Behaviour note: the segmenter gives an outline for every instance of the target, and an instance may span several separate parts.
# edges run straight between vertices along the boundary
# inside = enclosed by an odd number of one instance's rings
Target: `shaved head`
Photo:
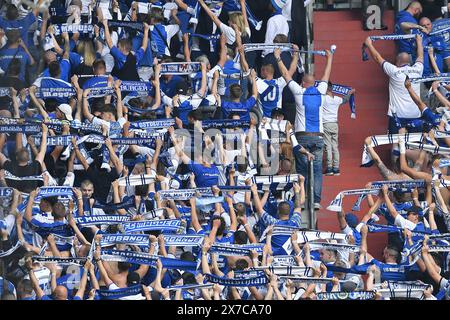
[[[68,292],[67,293],[67,288],[64,286],[57,286],[54,291],[53,294],[55,298],[55,300],[67,300]]]
[[[303,87],[306,88],[313,86],[314,86],[315,80],[314,76],[311,74],[305,74],[302,81],[303,83]]]
[[[402,52],[403,53],[399,53],[396,58],[396,66],[402,66],[410,63],[410,57],[408,53]]]
[[[418,18],[421,14],[423,10],[422,5],[417,1],[412,1],[408,6],[406,10],[407,11],[412,14],[415,18]]]
[[[426,17],[424,17],[420,19],[419,24],[420,26],[425,27],[430,33],[432,30],[432,23],[430,19]]]

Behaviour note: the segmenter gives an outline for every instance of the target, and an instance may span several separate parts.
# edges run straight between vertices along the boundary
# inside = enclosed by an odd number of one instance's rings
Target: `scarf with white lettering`
[[[332,211],[337,212],[341,212],[342,210],[342,205],[344,197],[344,196],[353,195],[364,195],[371,194],[375,195],[379,193],[379,190],[373,189],[355,189],[351,190],[345,190],[340,192],[330,204],[326,209]]]
[[[429,252],[450,252],[450,245],[429,245]]]
[[[297,266],[297,262],[295,260],[294,256],[288,255],[276,255],[278,256],[274,256],[273,259],[272,266]]]
[[[161,129],[170,127],[175,125],[175,119],[160,119],[156,120],[146,120],[134,122],[130,122],[130,128],[143,129]]]
[[[67,33],[71,34],[75,33],[86,34],[93,34],[94,30],[94,25],[90,24],[73,24],[66,23],[62,24],[52,24],[55,36],[59,35],[63,33]]]
[[[285,141],[287,120],[279,120],[268,118],[263,118],[266,120],[265,122],[261,121],[259,128],[259,133],[262,140],[268,140],[272,143],[279,143]]]
[[[116,289],[112,290],[106,290],[102,289],[98,290],[97,291],[101,300],[116,300],[124,297],[137,295],[141,293],[142,295],[142,285],[139,284],[134,286],[129,287]]]
[[[159,191],[159,195],[161,200],[173,200],[177,201],[184,200],[188,200],[199,195],[201,196],[212,197],[213,195],[211,188],[198,188],[196,189],[179,189],[165,190]]]
[[[226,119],[222,120],[204,120],[200,123],[203,129],[208,129],[212,128],[217,129],[240,128],[248,128],[250,125],[250,121],[246,120],[241,120]]]
[[[113,225],[120,224],[124,222],[130,221],[130,217],[126,215],[98,215],[94,216],[83,216],[75,218],[74,219],[78,226],[83,226],[81,227],[96,225]]]
[[[440,74],[432,74],[427,76],[414,78],[410,78],[411,83],[419,83],[433,81],[449,81],[450,79],[450,73],[442,73]]]
[[[246,244],[242,245],[232,244],[218,243],[212,245],[209,252],[224,256],[250,256],[252,250],[255,250],[258,254],[262,254],[264,244]]]
[[[83,266],[87,259],[86,257],[61,257],[41,256],[33,256],[32,259],[34,262],[47,263],[55,263],[62,266],[69,265],[78,265]]]
[[[49,197],[63,196],[66,197],[74,197],[74,195],[72,187],[56,186],[54,187],[42,187],[39,189],[39,193],[36,195],[35,202],[39,202],[42,198]]]
[[[140,246],[148,246],[150,242],[149,235],[143,234],[102,234],[100,245],[102,247],[113,246],[111,245],[122,244]]]
[[[204,236],[200,235],[164,235],[164,241],[166,246],[172,246],[193,247],[201,247],[204,239]]]
[[[126,222],[122,224],[124,228],[125,232],[149,231],[157,231],[157,230],[161,231],[172,232],[176,233],[181,227],[181,219],[166,219],[164,220],[152,220],[138,221]]]
[[[169,285],[166,289],[170,291],[179,290],[185,290],[204,289],[208,289],[213,287],[213,284],[188,284],[188,285],[170,286]]]
[[[187,75],[199,72],[201,71],[201,63],[199,62],[172,62],[168,63],[162,63],[161,66],[161,74],[164,75]]]
[[[332,278],[320,278],[310,277],[290,276],[279,276],[280,280],[285,281],[290,280],[295,284],[299,283],[316,284],[320,285],[321,284],[326,284],[331,282],[332,280]]]
[[[5,179],[9,180],[20,181],[43,181],[43,179],[42,175],[26,176],[18,177],[9,172],[9,171],[6,170],[4,171],[5,175]]]
[[[338,292],[321,292],[316,294],[317,298],[317,300],[374,300],[375,298],[375,292],[373,291],[356,291],[350,292],[340,291]]]
[[[39,125],[25,124],[1,124],[0,127],[0,133],[23,133],[29,135],[33,135],[37,134],[41,132],[41,126]]]
[[[317,242],[311,242],[309,243],[311,250],[344,250],[353,253],[357,253],[360,251],[360,247],[355,245],[337,243]]]
[[[372,233],[391,232],[403,232],[403,228],[391,225],[368,224],[367,224],[368,228],[368,231]],[[415,236],[423,236],[427,234],[431,234],[431,232],[423,231],[411,231],[412,235]]]
[[[372,147],[397,143],[400,136],[403,137],[405,142],[413,142],[417,141],[421,142],[423,138],[422,133],[407,133],[403,134],[397,134],[379,135],[371,136],[371,142],[369,146]],[[370,154],[367,150],[367,146],[365,144],[364,147],[362,157],[361,167],[369,167],[373,165],[373,160]]]
[[[205,279],[207,282],[216,283],[223,286],[230,287],[243,287],[262,286],[266,285],[268,282],[267,276],[263,272],[258,275],[254,277],[248,278],[231,278],[221,277],[211,274],[205,274]]]
[[[273,51],[278,48],[284,51],[298,52],[323,56],[326,56],[326,51],[324,50],[296,50],[293,48],[293,44],[289,43],[266,44],[261,43],[248,43],[243,45],[244,49],[244,52],[259,51],[264,51],[268,50]],[[334,49],[332,53],[334,53],[336,49]]]
[[[347,96],[352,89],[352,87],[344,85],[338,84],[334,84],[333,82],[331,89],[332,93],[338,95]],[[350,96],[349,100],[349,104],[351,113],[351,117],[352,119],[356,119],[356,110],[355,95],[353,92]],[[316,81],[315,84],[316,88],[319,85],[320,81]]]
[[[144,26],[142,22],[125,21],[119,20],[108,20],[108,26],[111,27],[115,27],[129,29],[138,31],[143,32],[144,30]]]
[[[413,39],[417,36],[414,34],[407,34],[403,35],[395,34],[390,34],[392,35],[371,36],[370,37],[371,41],[382,40],[400,40]],[[367,46],[364,43],[362,46],[362,60],[364,61],[368,61],[369,57],[366,51]]]

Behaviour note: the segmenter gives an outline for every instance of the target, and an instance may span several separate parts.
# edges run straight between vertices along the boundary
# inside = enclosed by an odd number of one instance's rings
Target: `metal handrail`
[[[307,209],[309,216],[309,226],[307,226],[311,229],[316,229],[316,217],[314,205],[314,169],[313,160],[309,160],[308,163],[308,169],[307,182],[308,180],[307,189],[307,198],[308,200],[307,205]]]

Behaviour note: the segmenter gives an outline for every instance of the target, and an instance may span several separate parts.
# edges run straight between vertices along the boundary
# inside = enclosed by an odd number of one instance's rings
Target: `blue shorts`
[[[440,124],[441,118],[441,117],[433,112],[428,108],[427,108],[423,111],[422,115],[422,119],[427,122],[433,125],[437,126]]]

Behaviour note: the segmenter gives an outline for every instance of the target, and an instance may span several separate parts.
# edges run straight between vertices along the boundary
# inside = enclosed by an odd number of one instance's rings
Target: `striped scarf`
[[[188,290],[203,289],[208,289],[213,287],[213,284],[188,284],[188,285],[170,286],[169,285],[166,289],[170,291],[178,290],[182,290],[184,291]]]
[[[381,294],[384,298],[396,298],[405,299],[403,298],[414,299],[423,300],[424,296],[423,289],[397,289],[389,288],[387,289],[377,289],[376,292]]]
[[[285,141],[285,136],[284,138],[286,131],[287,120],[279,120],[268,118],[263,118],[266,120],[265,122],[261,121],[259,128],[259,130],[260,136],[262,140],[269,140],[273,143],[279,143]],[[275,138],[274,140],[271,138],[273,134],[272,135],[272,130],[275,134]],[[270,139],[269,136],[269,132],[270,134]]]
[[[344,197],[344,196],[353,195],[364,195],[371,194],[375,195],[379,193],[379,190],[375,189],[352,189],[354,190],[349,190],[341,191],[330,204],[327,208],[327,210],[337,212],[341,212],[342,210],[342,205]]]
[[[125,21],[117,20],[108,20],[108,25],[109,27],[113,27],[124,28],[138,31],[142,32],[144,31],[144,27],[142,22]]]
[[[370,147],[375,147],[383,145],[387,145],[397,143],[400,136],[403,137],[405,142],[422,141],[423,137],[422,133],[407,133],[403,134],[397,134],[379,135],[371,136],[371,142]],[[361,167],[369,167],[373,164],[373,160],[370,154],[367,150],[367,146],[365,144],[364,147],[362,157]]]
[[[258,190],[282,190],[286,191],[292,189],[293,183],[299,181],[299,174],[292,174],[290,175],[260,176],[256,176],[252,177],[252,182],[258,186]]]
[[[94,29],[94,25],[90,24],[71,24],[66,23],[62,24],[52,24],[54,30],[54,34],[55,36],[59,35],[63,33],[72,33],[89,34],[93,34]]]
[[[163,200],[173,200],[177,201],[188,200],[199,195],[202,197],[212,197],[213,195],[211,188],[198,188],[196,189],[176,189],[159,191],[160,199]]]
[[[16,176],[9,172],[10,171],[5,170],[5,179],[9,180],[20,181],[43,181],[43,179],[42,175],[27,176],[19,177]]]
[[[5,251],[0,251],[0,258],[3,258],[8,256],[12,254],[19,248],[23,245],[22,244],[19,240],[13,247]]]
[[[414,34],[404,34],[406,35],[391,34],[391,35],[371,36],[370,37],[371,41],[384,40],[399,40],[414,39],[416,35]],[[367,46],[364,43],[362,46],[362,60],[364,61],[368,61],[369,57],[366,51]]]
[[[273,266],[269,266],[255,267],[250,270],[267,270],[276,275],[281,276],[291,276],[293,275],[298,276],[311,277],[314,275],[314,271],[312,267],[304,267],[293,265],[295,266],[275,266],[271,265]]]
[[[326,284],[331,282],[332,280],[332,278],[319,278],[309,277],[291,276],[280,276],[279,278],[284,281],[290,280],[295,284],[301,283],[314,284],[318,284],[318,285],[322,284]]]
[[[368,231],[372,233],[391,232],[403,232],[403,228],[391,225],[368,224],[367,224],[368,228]],[[422,237],[427,234],[431,234],[431,232],[423,231],[411,231],[412,235],[415,236],[422,236]]]
[[[448,155],[450,155],[450,148],[446,147],[437,146],[433,145],[420,143],[412,142],[406,142],[405,144],[407,149],[414,149],[423,150],[429,152],[433,154]]]
[[[419,83],[433,81],[449,81],[450,79],[450,73],[442,73],[440,74],[434,74],[422,77],[414,78],[410,78],[411,83]]]
[[[317,242],[311,242],[309,243],[311,250],[339,250],[337,251],[344,250],[353,253],[357,253],[361,250],[359,246],[346,244],[338,243]]]
[[[173,119],[160,119],[158,120],[149,120],[133,122],[130,122],[130,128],[143,129],[161,129],[170,127],[175,125],[175,120]]]
[[[119,186],[134,186],[147,185],[155,182],[155,175],[151,174],[150,175],[146,174],[142,174],[138,175],[131,175],[124,177],[118,179]]]

